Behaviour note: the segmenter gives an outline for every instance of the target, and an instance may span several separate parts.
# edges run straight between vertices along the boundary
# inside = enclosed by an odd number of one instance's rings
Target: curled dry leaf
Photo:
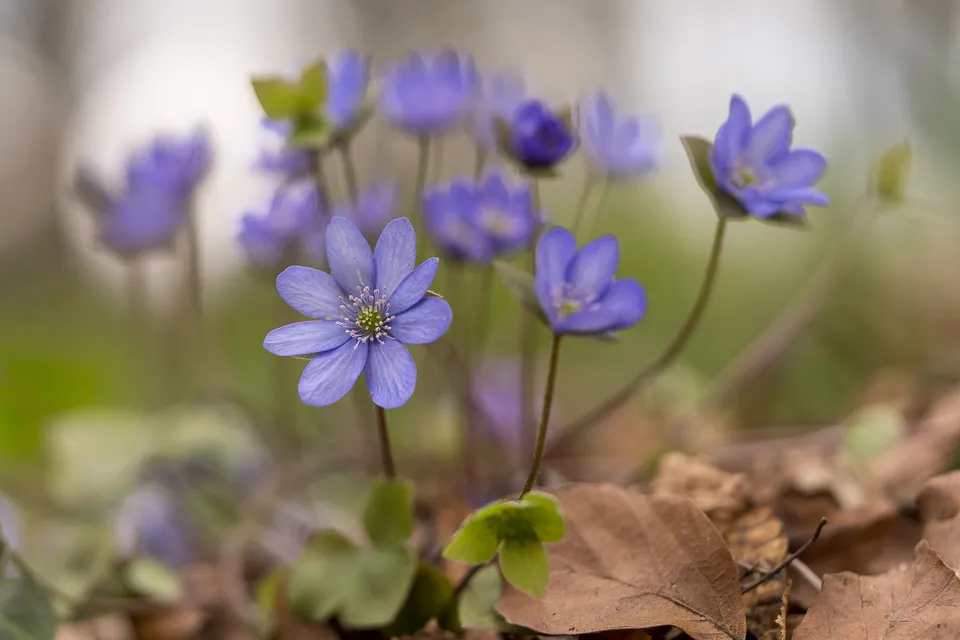
[[[678,627],[696,640],[745,639],[746,623],[737,568],[720,534],[702,511],[688,498],[668,496],[647,496],[609,484],[573,485],[551,492],[560,500],[567,523],[566,538],[547,547],[550,563],[550,577],[544,596],[538,600],[507,586],[497,608],[507,621],[544,634],[557,635],[583,634],[618,629],[644,629],[668,625]]]
[[[960,575],[960,470],[932,479],[922,491],[917,500],[923,523],[923,536],[938,553],[945,564]]]
[[[914,564],[899,567],[879,576],[865,577],[849,572],[826,575],[822,592],[794,634],[793,640],[835,640],[839,638],[855,638],[867,640],[954,640],[960,637],[960,581],[953,571],[944,565],[940,556],[924,540],[917,546]]]

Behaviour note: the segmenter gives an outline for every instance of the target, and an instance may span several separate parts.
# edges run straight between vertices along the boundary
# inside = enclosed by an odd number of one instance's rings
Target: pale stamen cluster
[[[389,332],[391,328],[389,323],[396,317],[390,314],[390,305],[386,297],[377,289],[371,290],[370,286],[363,287],[357,286],[358,295],[349,295],[345,301],[343,296],[339,297],[342,319],[336,323],[346,331],[352,339],[356,339],[355,350],[360,344],[375,340],[382,344],[384,338],[390,338]]]

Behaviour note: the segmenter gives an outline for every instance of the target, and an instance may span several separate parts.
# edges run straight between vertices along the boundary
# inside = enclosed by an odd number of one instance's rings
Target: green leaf
[[[324,119],[313,116],[299,120],[295,125],[293,131],[287,142],[292,147],[304,149],[322,149],[327,147],[331,144],[333,131],[329,123]]]
[[[493,264],[495,271],[510,293],[522,306],[526,310],[535,316],[540,322],[549,327],[549,323],[541,308],[535,292],[533,276],[505,262],[495,261]]]
[[[301,92],[298,84],[281,78],[273,77],[253,78],[252,87],[264,113],[269,118],[279,120],[288,119],[300,113],[301,101]]]
[[[374,485],[363,518],[365,530],[374,546],[401,546],[411,537],[414,528],[413,507],[413,489],[409,481],[385,479]]]
[[[424,628],[429,621],[436,618],[443,628],[454,631],[459,627],[456,614],[456,607],[451,607],[454,601],[454,587],[448,577],[435,567],[421,561],[406,600],[401,610],[391,625],[384,630],[387,637],[396,637],[410,635]],[[448,611],[452,611],[454,615],[443,615]]]
[[[474,576],[460,596],[458,612],[460,621],[464,628],[483,628],[496,629],[498,625],[495,615],[495,608],[501,594],[501,581],[500,572],[497,566],[492,565],[480,569]]]
[[[551,495],[539,492],[530,492],[523,497],[522,502],[530,507],[519,512],[532,528],[538,540],[545,543],[556,542],[562,539],[565,533],[565,524],[559,509],[559,502]]]
[[[325,62],[321,60],[306,67],[301,73],[299,86],[300,100],[300,113],[315,112],[323,106],[327,99],[327,68]]]
[[[744,219],[750,216],[733,197],[719,189],[709,161],[709,153],[712,145],[708,140],[695,136],[682,136],[681,140],[687,155],[692,170],[698,184],[709,198],[718,216],[722,218],[735,219]]]
[[[844,450],[851,459],[858,462],[866,460],[886,451],[902,440],[908,428],[902,413],[893,407],[880,405],[865,408],[851,416],[844,425]]]
[[[283,568],[277,568],[268,574],[258,582],[255,591],[255,598],[258,609],[258,628],[262,637],[270,637],[277,624],[277,606],[285,572]]]
[[[536,598],[541,597],[545,591],[549,575],[549,564],[542,543],[534,538],[515,538],[505,540],[500,553],[500,567],[505,579],[516,588]]]
[[[881,156],[872,176],[873,186],[881,202],[890,205],[900,205],[905,201],[907,185],[911,175],[912,165],[912,150],[909,142],[902,142],[892,146]]]
[[[407,597],[417,572],[418,559],[411,551],[400,549],[373,549],[358,550],[349,571],[335,576],[334,585],[339,584],[343,591],[343,604],[338,613],[338,620],[346,627],[357,629],[380,628],[392,622],[397,616]]]
[[[448,559],[474,564],[481,564],[492,559],[496,553],[501,540],[498,529],[499,510],[493,510],[502,506],[506,503],[496,503],[479,510],[467,518],[452,538],[444,550],[443,556]]]
[[[47,593],[30,579],[0,579],[0,640],[53,640],[56,636],[59,623],[56,613]]]
[[[126,567],[124,573],[124,579],[128,587],[138,595],[165,602],[175,602],[183,597],[183,586],[180,577],[173,569],[162,563],[151,558],[141,557],[130,562]]]
[[[357,549],[344,535],[332,530],[325,530],[315,535],[308,547],[293,566],[287,584],[287,598],[291,611],[300,618],[315,621],[324,621],[331,617],[343,603],[345,596],[338,583],[340,575],[350,572]]]

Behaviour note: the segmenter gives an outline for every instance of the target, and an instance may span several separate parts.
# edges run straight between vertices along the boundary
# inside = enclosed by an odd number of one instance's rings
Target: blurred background
[[[125,492],[141,477],[139,463],[160,451],[194,450],[203,442],[278,455],[272,425],[276,367],[289,368],[288,401],[299,425],[293,439],[301,450],[340,450],[347,461],[361,456],[372,426],[348,401],[324,411],[301,406],[294,384],[303,361],[277,361],[262,349],[262,337],[278,324],[276,290],[247,271],[237,241],[241,214],[267,200],[278,182],[253,168],[264,137],[250,75],[296,70],[308,61],[350,47],[369,52],[376,69],[412,49],[450,45],[475,55],[482,68],[516,67],[534,92],[556,102],[573,101],[585,91],[605,88],[628,110],[658,117],[663,135],[660,167],[643,181],[614,186],[597,218],[595,233],[615,233],[622,246],[621,276],[634,276],[647,288],[650,314],[615,345],[571,340],[561,359],[559,419],[578,416],[643,367],[672,337],[696,296],[709,249],[715,214],[692,178],[677,137],[688,132],[711,138],[726,117],[730,93],[742,93],[758,113],[780,102],[790,105],[797,119],[795,143],[822,151],[832,165],[823,186],[833,205],[810,213],[810,228],[793,230],[752,223],[731,226],[711,307],[679,363],[652,389],[611,418],[584,447],[607,464],[638,465],[672,441],[665,426],[695,406],[711,382],[793,299],[844,238],[867,187],[868,170],[881,149],[907,138],[915,150],[910,202],[874,223],[814,323],[763,374],[717,404],[694,433],[707,440],[716,416],[722,416],[725,430],[834,424],[871,395],[907,395],[960,379],[960,286],[960,219],[954,215],[960,143],[960,77],[957,73],[960,4],[947,0],[747,0],[660,2],[649,0],[476,0],[469,2],[430,0],[0,0],[0,320],[0,482],[20,503],[61,505],[76,492]],[[204,124],[212,136],[215,163],[198,196],[197,209],[209,369],[199,378],[176,328],[184,321],[182,254],[149,257],[143,291],[149,314],[131,319],[125,294],[124,264],[96,246],[94,222],[71,189],[78,165],[83,161],[109,182],[121,180],[126,154],[158,134],[183,135]],[[459,437],[455,402],[427,348],[414,349],[422,376],[413,402],[392,414],[401,471],[414,456],[450,457]],[[416,144],[375,118],[355,142],[361,178],[397,177],[401,187],[397,215],[403,215],[413,187]],[[516,354],[517,306],[497,284],[488,342],[491,360],[508,361]],[[583,178],[583,158],[575,157],[560,180],[543,185],[543,203],[557,221],[568,221]],[[448,139],[434,180],[471,172],[473,149],[466,135]],[[476,312],[454,291],[445,291],[461,318]],[[331,170],[335,198],[345,194],[337,167]]]

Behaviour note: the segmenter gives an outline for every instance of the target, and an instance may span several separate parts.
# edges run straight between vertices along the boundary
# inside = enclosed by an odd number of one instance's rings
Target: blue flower
[[[268,136],[258,155],[255,166],[258,170],[271,174],[278,174],[284,177],[287,182],[294,181],[313,175],[313,158],[311,152],[307,150],[290,146],[287,141],[292,132],[292,125],[289,121],[281,120],[274,120],[264,117],[261,122],[262,127]]]
[[[212,153],[210,140],[205,130],[198,128],[194,133],[182,139],[171,137],[159,137],[130,157],[127,166],[127,182],[133,189],[145,186],[158,187],[186,197],[192,194],[209,170],[212,160]]]
[[[463,180],[454,180],[425,194],[423,208],[424,223],[433,240],[455,259],[485,263],[511,251],[522,249],[530,245],[541,225],[543,214],[533,209],[530,188],[524,184],[512,184],[503,172],[489,172],[481,185]]]
[[[479,144],[488,151],[495,151],[497,147],[497,138],[495,126],[495,120],[510,121],[514,113],[525,100],[526,92],[525,82],[520,75],[510,72],[502,72],[485,78],[481,91],[479,101],[474,112],[474,133]]]
[[[144,556],[153,558],[175,567],[187,565],[196,560],[196,553],[182,509],[178,505],[171,491],[156,482],[151,482],[130,493],[124,500],[115,517],[114,530],[120,552],[127,556]]]
[[[278,268],[286,265],[300,254],[298,246],[302,239],[320,231],[320,211],[318,193],[312,185],[307,188],[281,188],[274,196],[265,212],[246,214],[241,221],[241,231],[238,238],[242,248],[248,259],[253,265],[264,268]]]
[[[445,300],[427,295],[440,261],[432,257],[416,267],[416,234],[408,218],[397,218],[385,227],[373,251],[359,230],[346,218],[334,217],[326,230],[326,248],[331,274],[302,266],[290,266],[276,278],[279,295],[293,308],[314,320],[291,324],[269,332],[264,341],[265,350],[280,356],[314,355],[302,374],[298,392],[305,405],[328,406],[345,397],[363,371],[373,402],[382,408],[391,409],[404,405],[414,392],[417,374],[416,366],[405,344],[426,344],[435,341],[445,333],[452,319],[452,310]]]
[[[543,234],[537,244],[535,258],[535,290],[540,306],[555,334],[601,334],[626,329],[640,321],[646,312],[646,292],[637,281],[632,279],[614,279],[619,260],[619,249],[617,241],[613,236],[602,236],[587,244],[578,251],[574,236],[566,229],[555,227]]]
[[[521,105],[513,114],[509,124],[509,155],[527,169],[548,169],[557,165],[573,151],[576,141],[570,124],[553,112],[540,100],[529,100]]]
[[[417,52],[411,53],[384,74],[379,99],[379,106],[385,117],[394,125],[414,135],[432,135],[448,130],[469,115],[474,108],[479,88],[479,76],[472,57],[459,54],[452,50],[444,50],[434,55]]]
[[[98,217],[99,228],[98,239],[104,246],[121,256],[131,257],[147,250],[169,248],[187,218],[187,204],[184,198],[176,192],[172,193],[163,187],[148,185],[130,187],[111,203],[111,207]]]
[[[366,97],[369,80],[369,58],[353,50],[345,50],[326,62],[328,73],[327,83],[328,93],[325,105],[325,115],[336,132],[342,132],[352,127],[359,116]]]
[[[481,414],[481,424],[493,434],[495,438],[511,449],[517,449],[523,441],[523,431],[525,427],[522,415],[522,388],[520,360],[503,358],[493,359],[487,358],[483,366],[479,368],[472,380],[471,393],[474,401]],[[533,410],[538,416],[542,408],[542,396],[538,396],[534,402]],[[548,439],[552,436],[557,432],[549,432]]]
[[[398,186],[395,180],[384,180],[373,184],[360,191],[356,205],[351,203],[338,205],[333,208],[332,216],[340,216],[349,219],[366,236],[372,236],[378,234],[387,222],[395,217],[398,192]]]
[[[786,106],[777,106],[768,111],[754,126],[748,106],[740,96],[734,95],[731,100],[728,120],[720,127],[709,155],[710,165],[719,187],[738,201],[749,214],[759,218],[766,218],[778,213],[800,215],[804,214],[804,205],[827,206],[830,200],[813,186],[824,174],[827,164],[825,158],[817,152],[809,149],[790,149],[794,124],[792,115]]]
[[[659,141],[659,124],[653,119],[634,117],[618,118],[614,104],[606,93],[598,92],[584,98],[580,105],[580,129],[587,157],[594,169],[601,174],[616,179],[639,177],[653,170],[656,164]]]

